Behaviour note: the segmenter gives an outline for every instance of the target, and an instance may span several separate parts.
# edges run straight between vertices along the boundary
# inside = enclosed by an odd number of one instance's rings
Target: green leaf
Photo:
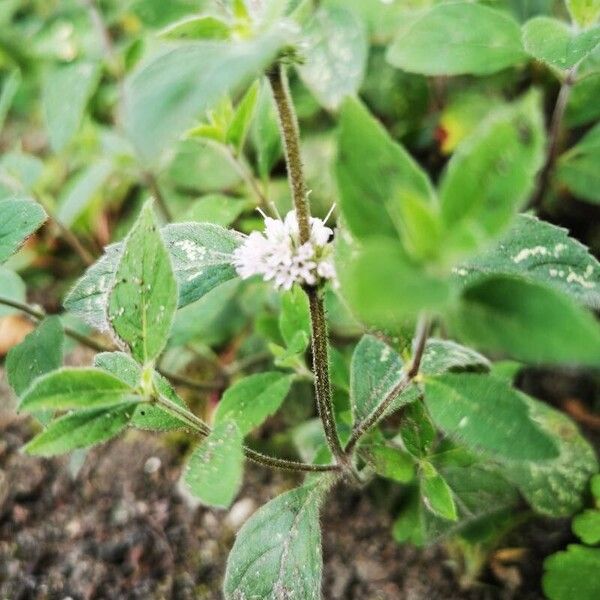
[[[455,521],[458,519],[457,510],[450,487],[446,481],[435,469],[430,463],[426,462],[422,464],[422,472],[420,480],[420,488],[423,500],[428,510],[446,520]]]
[[[596,501],[596,505],[600,508],[600,474],[595,474],[591,479],[590,486],[592,494]]]
[[[578,515],[573,519],[572,526],[573,531],[586,545],[594,545],[600,543],[600,511],[589,509]]]
[[[340,206],[346,225],[357,239],[379,236],[401,237],[405,227],[404,202],[407,197],[424,207],[436,207],[436,196],[427,175],[401,146],[392,140],[387,132],[358,100],[348,99],[343,106],[340,119],[339,152],[336,170],[340,197]]]
[[[488,370],[491,366],[489,361],[483,356],[470,348],[461,345],[449,340],[429,338],[426,343],[420,369],[421,373],[428,375],[435,375],[454,370],[467,369]]]
[[[478,4],[463,2],[456,2],[435,6],[404,28],[389,48],[387,58],[391,64],[406,71],[431,75],[459,75],[463,74],[484,75],[494,73],[521,62],[524,58],[521,40],[521,34],[518,24],[504,13]]]
[[[18,302],[26,302],[26,287],[25,283],[19,275],[6,267],[0,266],[0,295],[5,298]],[[16,313],[20,312],[16,309],[5,305],[0,304],[0,318],[10,314]]]
[[[22,80],[21,72],[16,67],[5,77],[0,94],[0,131],[3,127],[7,116],[15,96],[21,84]]]
[[[438,311],[444,308],[450,299],[450,290],[449,283],[437,275],[429,273],[408,258],[397,240],[386,238],[373,238],[360,245],[343,239],[346,234],[342,233],[336,244],[336,267],[342,293],[356,317],[371,325],[397,330],[402,324],[414,317],[422,310]]]
[[[155,431],[169,431],[188,427],[187,423],[179,419],[158,405],[153,403],[144,402],[137,405],[131,421],[132,425],[140,429]],[[131,356],[122,352],[103,352],[95,356],[94,365],[114,375],[132,387],[139,387],[142,375],[142,369]],[[186,408],[185,404],[172,387],[166,378],[155,372],[153,376],[153,382],[156,390],[163,396],[182,407]]]
[[[292,593],[303,600],[321,600],[322,557],[319,509],[324,495],[331,483],[329,478],[325,477],[283,494],[272,500],[256,512],[240,530],[228,559],[224,585],[225,600],[234,600],[246,598],[264,599],[288,596]]]
[[[226,135],[226,141],[240,151],[241,151],[245,143],[256,109],[258,101],[260,89],[260,85],[258,81],[252,85],[239,103],[229,124]]]
[[[426,411],[422,402],[414,402],[407,406],[402,416],[402,421],[400,426],[399,435],[403,445],[410,454],[417,458],[423,458],[429,455],[436,437],[436,431]]]
[[[151,203],[147,203],[142,210],[139,217],[124,243],[124,249],[108,299],[108,317],[115,332],[130,348],[133,356],[138,362],[145,363],[153,361],[161,352],[166,344],[177,305],[177,286],[169,254],[158,230]]]
[[[565,296],[547,286],[512,276],[497,275],[481,279],[465,288],[460,303],[452,312],[450,319],[451,327],[466,341],[491,352],[504,353],[515,359],[535,363],[558,363],[597,366],[600,360],[600,327],[592,315]]]
[[[131,418],[136,404],[132,402],[126,402],[104,407],[80,411],[60,418],[52,422],[25,446],[24,450],[30,454],[42,456],[52,456],[68,452],[77,448],[85,448],[111,439],[125,429]]]
[[[577,145],[561,156],[558,163],[556,176],[559,183],[565,186],[576,196],[582,199],[596,204],[600,204],[600,174],[597,167],[600,156],[600,124],[598,124],[584,136]]]
[[[359,423],[371,414],[399,384],[404,379],[403,362],[399,354],[387,344],[371,335],[364,335],[357,345],[352,357],[350,376],[350,400],[355,424]]]
[[[526,202],[535,185],[535,176],[543,162],[545,150],[545,133],[539,95],[532,92],[519,101],[495,111],[460,145],[448,165],[440,186],[440,198],[443,221],[446,226],[445,252],[450,255],[473,252],[501,234],[510,226],[519,210]]]
[[[541,16],[528,21],[523,27],[523,41],[526,51],[537,59],[559,69],[566,70],[571,69],[587,56],[600,42],[600,27],[580,32],[561,21],[550,17]]]
[[[281,299],[281,311],[279,317],[279,329],[283,339],[289,348],[297,338],[298,333],[304,333],[306,341],[310,340],[311,332],[311,325],[308,299],[305,293],[300,286],[294,286],[291,290],[282,294]],[[306,346],[301,350],[306,350]]]
[[[27,335],[21,343],[11,348],[6,358],[6,367],[8,382],[19,397],[30,386],[35,379],[58,368],[62,365],[63,357],[64,335],[59,316],[46,317],[34,331]]]
[[[180,223],[167,226],[161,229],[162,237],[169,251],[174,271],[179,287],[179,307],[185,306],[202,297],[217,286],[235,277],[236,273],[232,264],[232,253],[240,245],[244,238],[240,234],[209,223]],[[108,297],[123,250],[123,244],[116,244],[106,247],[104,256],[88,269],[71,290],[64,301],[65,308],[80,317],[89,325],[102,331],[108,331],[109,327],[106,315]]]
[[[39,204],[33,201],[22,199],[6,199],[0,201],[0,263],[6,261],[11,255],[15,253],[31,234],[32,234],[43,224],[47,217],[45,212]]]
[[[57,152],[63,149],[79,129],[87,104],[99,81],[101,71],[99,63],[83,61],[53,68],[47,72],[43,82],[42,97],[45,118],[52,149]],[[64,102],[67,97],[69,102]]]
[[[368,50],[367,36],[364,24],[352,12],[340,7],[333,7],[325,5],[318,9],[303,30],[307,49],[304,54],[305,60],[298,70],[301,78],[322,106],[329,110],[337,110],[346,96],[356,94],[363,80]]]
[[[568,546],[567,550],[552,555],[543,562],[545,571],[542,582],[545,594],[551,600],[595,600],[600,596],[600,581],[598,574],[600,567],[600,548],[587,548],[583,546],[573,544]]]
[[[141,382],[142,370],[139,364],[129,355],[123,352],[114,351],[116,352],[104,352],[97,354],[94,358],[94,366],[108,372],[121,380],[131,388],[135,388],[139,387]]]
[[[600,15],[600,0],[565,0],[570,14],[575,23],[582,27],[587,27],[597,22]]]
[[[481,453],[498,460],[521,461],[545,460],[554,458],[559,454],[554,442],[533,420],[523,394],[513,389],[503,381],[486,375],[472,374],[445,374],[426,378],[425,383],[425,397],[426,405],[434,422],[446,435],[476,452]]]
[[[196,118],[212,107],[226,94],[234,92],[257,77],[272,61],[285,40],[281,31],[275,31],[244,42],[189,42],[159,54],[136,71],[126,82],[124,120],[126,128],[141,157],[148,163],[156,163],[162,153],[171,146],[178,136],[191,126]]]
[[[598,463],[594,450],[579,432],[577,427],[567,416],[543,403],[522,395],[529,408],[530,415],[547,436],[551,436],[558,449],[559,455],[551,460],[506,463],[501,466],[501,470],[505,477],[516,485],[536,512],[553,517],[562,517],[571,515],[581,508],[583,495],[587,488],[591,476],[598,472]]]
[[[135,394],[135,390],[124,381],[104,371],[94,368],[72,368],[68,367],[53,371],[35,380],[22,396],[19,408],[28,412],[47,409],[64,410],[112,405],[125,400]]]
[[[57,219],[65,226],[70,227],[81,215],[98,196],[99,192],[106,182],[113,170],[113,166],[110,160],[103,159],[85,168],[72,179],[64,189],[60,196],[59,206],[56,215]]]
[[[372,435],[374,439],[361,444],[359,451],[361,456],[375,471],[380,476],[402,483],[408,483],[414,478],[414,461],[410,455],[392,444],[386,442],[385,438],[379,432],[375,431]]]
[[[457,279],[462,284],[469,284],[486,276],[500,274],[504,275],[517,274],[529,280],[549,285],[561,292],[565,293],[575,300],[592,308],[600,308],[600,264],[584,245],[569,236],[567,230],[540,220],[533,216],[521,214],[499,243],[483,254],[475,257],[454,270]]]
[[[257,104],[255,116],[251,129],[251,137],[252,143],[256,151],[256,156],[258,172],[260,176],[263,180],[267,179],[276,162],[282,157],[282,146],[281,137],[275,105],[268,83],[263,79]]]
[[[244,436],[263,423],[266,418],[276,412],[289,392],[293,377],[291,376],[275,372],[266,372],[245,377],[227,389],[219,403],[214,418],[216,423],[221,423],[233,421],[237,424],[243,436]]]
[[[230,32],[230,28],[229,24],[222,20],[211,15],[202,15],[186,17],[169,25],[159,32],[159,37],[169,40],[223,40],[228,39]]]
[[[191,221],[201,223],[210,223],[224,227],[231,225],[242,213],[248,206],[247,202],[243,199],[235,198],[219,194],[211,194],[195,200],[180,221]]]
[[[224,508],[230,507],[238,491],[242,481],[244,456],[242,448],[243,437],[235,422],[223,422],[216,425],[211,434],[196,448],[188,461],[185,472],[184,480],[191,492],[206,505]]]

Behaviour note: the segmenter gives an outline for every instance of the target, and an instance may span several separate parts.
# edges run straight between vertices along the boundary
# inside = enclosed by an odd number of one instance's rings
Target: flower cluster
[[[263,233],[252,232],[234,253],[233,263],[240,277],[244,279],[259,274],[266,281],[272,281],[275,287],[288,290],[296,283],[313,286],[323,280],[335,280],[331,239],[333,232],[320,218],[310,218],[310,240],[300,245],[298,224],[294,211],[288,213],[283,221],[265,216],[265,229]]]

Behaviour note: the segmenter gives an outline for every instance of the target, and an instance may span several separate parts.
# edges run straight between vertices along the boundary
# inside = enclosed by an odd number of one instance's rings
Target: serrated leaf
[[[586,545],[594,545],[600,543],[600,511],[588,509],[575,517],[572,523],[572,530]]]
[[[557,167],[556,177],[559,182],[566,187],[576,196],[582,199],[596,204],[600,203],[600,174],[597,167],[600,156],[600,123],[593,127],[574,147],[560,157]]]
[[[542,580],[544,592],[550,600],[571,600],[575,597],[579,600],[596,600],[600,595],[600,581],[598,574],[600,567],[600,548],[589,548],[579,545],[573,544],[568,546],[566,551],[562,551],[552,555],[544,561],[545,572]]]
[[[564,295],[547,286],[513,276],[496,275],[483,278],[466,287],[463,291],[461,302],[450,314],[450,323],[461,338],[478,347],[493,352],[504,353],[513,358],[527,362],[542,363],[582,364],[596,366],[600,363],[600,326],[591,314]]]
[[[16,252],[29,236],[33,233],[43,224],[46,219],[46,214],[42,207],[36,202],[24,199],[6,199],[0,201],[0,263],[6,261],[12,254]]]
[[[6,369],[8,382],[19,397],[28,388],[35,379],[62,366],[63,356],[64,335],[59,316],[46,317],[34,331],[27,335],[21,343],[11,348],[6,358]]]
[[[484,276],[494,274],[518,274],[527,279],[549,285],[578,301],[593,308],[600,308],[600,264],[584,245],[569,236],[567,230],[540,220],[533,216],[521,214],[500,242],[482,255],[475,257],[454,270],[456,278],[461,284],[474,282]]]
[[[394,142],[385,130],[358,100],[348,99],[343,106],[340,119],[339,154],[336,169],[340,198],[340,206],[345,222],[352,233],[358,239],[378,236],[402,237],[404,224],[403,199],[409,197],[425,205],[436,206],[436,196],[427,175],[398,143]]]
[[[168,249],[179,288],[179,307],[185,306],[202,297],[217,286],[236,276],[235,268],[231,265],[233,252],[244,239],[240,234],[209,223],[180,223],[167,226],[161,229],[162,237]],[[64,306],[91,326],[106,332],[109,328],[106,316],[108,296],[123,250],[123,244],[116,244],[107,247],[104,254],[77,282],[65,299]]]
[[[431,75],[459,75],[463,74],[486,75],[497,72],[520,62],[524,59],[520,29],[517,23],[505,13],[477,4],[465,2],[453,2],[436,6],[425,12],[405,27],[389,48],[387,58],[391,64],[406,71]]]
[[[89,99],[98,83],[100,76],[100,65],[94,62],[80,61],[54,68],[47,72],[43,82],[42,99],[45,118],[51,145],[54,151],[61,151],[76,133],[82,120]],[[69,101],[65,102],[66,97]]]
[[[486,375],[472,374],[446,374],[428,377],[425,381],[425,402],[433,421],[446,435],[470,449],[498,460],[517,461],[549,460],[557,457],[559,452],[552,438],[540,428],[530,413],[530,409],[525,396],[512,388],[505,382]]]
[[[561,21],[550,17],[539,16],[527,22],[523,27],[523,41],[526,51],[535,58],[559,69],[567,70],[575,66],[600,44],[600,27],[580,32]]]
[[[291,290],[282,294],[281,299],[281,311],[279,317],[279,329],[282,337],[288,347],[297,339],[297,334],[302,332],[306,334],[306,341],[310,340],[311,330],[309,305],[307,296],[300,286],[294,286]]]
[[[245,377],[228,388],[220,401],[215,414],[215,423],[235,422],[244,436],[263,423],[266,418],[276,412],[289,392],[292,381],[292,376],[274,372],[266,372]]]
[[[346,96],[355,94],[361,85],[365,70],[368,48],[365,26],[352,12],[340,7],[325,5],[318,9],[304,29],[306,48],[304,63],[298,69],[301,78],[322,106],[330,110],[337,110]]]
[[[542,165],[545,149],[545,131],[538,95],[532,92],[521,100],[493,112],[459,147],[448,164],[440,185],[440,200],[443,221],[446,227],[445,238],[445,250],[450,257],[475,251],[503,233],[510,225],[534,188],[536,174]]]
[[[543,403],[522,395],[532,417],[540,429],[553,439],[559,453],[554,459],[535,462],[519,462],[501,465],[503,474],[518,487],[532,507],[539,513],[555,517],[571,515],[581,507],[582,496],[585,491],[591,476],[598,471],[598,463],[594,450],[579,432],[575,424],[565,415]]]
[[[125,402],[106,407],[83,410],[65,416],[53,421],[39,434],[26,445],[24,450],[30,454],[44,456],[52,456],[68,452],[77,448],[85,448],[108,440],[114,437],[126,428],[133,414],[135,403],[131,402]]]
[[[136,393],[133,387],[111,374],[96,368],[75,368],[69,367],[53,371],[35,380],[22,396],[19,410],[30,411],[50,409],[57,410],[65,410],[96,407],[115,404],[129,398]]]
[[[429,462],[422,465],[422,474],[420,480],[420,489],[425,506],[434,514],[444,519],[455,522],[458,518],[456,506],[453,498],[452,491],[446,481],[435,469]]]
[[[256,37],[249,41],[235,43],[214,41],[186,43],[158,54],[134,73],[126,82],[124,120],[127,131],[143,159],[149,163],[156,163],[164,151],[169,148],[179,135],[193,124],[195,119],[213,106],[226,94],[234,92],[257,77],[274,58],[285,40],[282,31],[274,31]]]
[[[233,501],[238,491],[242,481],[244,455],[242,448],[243,437],[235,422],[223,422],[216,425],[212,432],[195,450],[188,461],[185,472],[184,480],[191,492],[206,505],[227,508]]]
[[[284,598],[293,595],[304,600],[321,600],[322,559],[319,511],[323,497],[330,484],[329,478],[322,478],[283,494],[272,500],[253,515],[240,530],[228,559],[224,585],[225,600],[235,600],[247,598]]]
[[[117,336],[130,347],[132,354],[137,361],[144,364],[153,361],[161,352],[166,344],[177,305],[178,292],[170,256],[160,235],[152,209],[152,204],[148,203],[144,207],[133,228],[124,242],[124,250],[115,274],[115,279],[108,298],[108,317],[112,327]]]

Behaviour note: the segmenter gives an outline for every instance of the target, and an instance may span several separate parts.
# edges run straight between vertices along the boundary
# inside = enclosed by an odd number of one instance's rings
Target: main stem
[[[310,210],[301,157],[299,127],[290,92],[285,69],[281,64],[270,70],[268,75],[278,113],[284,145],[286,162],[294,207],[299,229],[300,244],[310,241]],[[318,410],[330,450],[339,464],[348,465],[349,461],[340,443],[333,410],[328,354],[328,336],[323,297],[317,288],[306,285],[305,290],[309,300],[311,320],[313,370],[315,381],[315,392]]]
[[[541,172],[536,192],[531,202],[531,206],[536,207],[541,205],[546,194],[559,151],[560,134],[565,113],[573,84],[575,83],[577,71],[577,65],[568,71],[561,86],[552,115],[549,133],[546,160]]]

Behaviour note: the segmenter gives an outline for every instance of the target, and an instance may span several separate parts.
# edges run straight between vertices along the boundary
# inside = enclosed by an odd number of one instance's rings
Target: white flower
[[[244,242],[233,254],[233,263],[239,276],[244,279],[257,275],[261,275],[264,281],[272,281],[276,288],[288,290],[296,283],[313,286],[324,280],[335,280],[336,275],[333,260],[331,239],[333,235],[332,229],[326,226],[324,221],[314,217],[310,219],[310,240],[300,245],[299,229],[295,213],[291,210],[283,220],[266,217],[264,233],[254,232],[247,236]]]

